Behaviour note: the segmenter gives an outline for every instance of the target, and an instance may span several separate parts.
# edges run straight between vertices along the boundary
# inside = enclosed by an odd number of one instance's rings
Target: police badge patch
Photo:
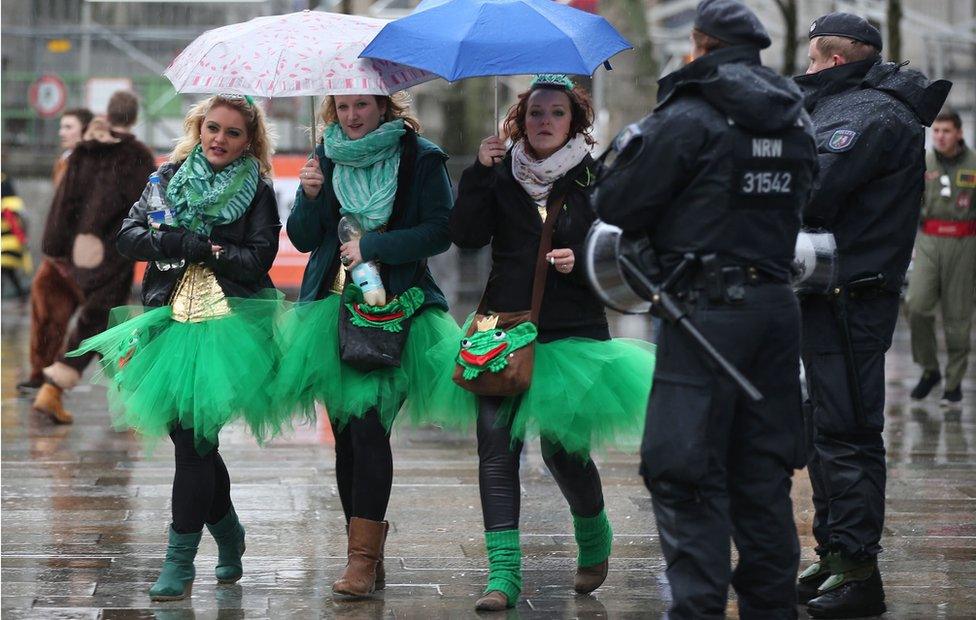
[[[835,152],[843,152],[849,150],[853,145],[858,134],[852,130],[840,129],[834,132],[828,141],[827,146],[828,150]]]

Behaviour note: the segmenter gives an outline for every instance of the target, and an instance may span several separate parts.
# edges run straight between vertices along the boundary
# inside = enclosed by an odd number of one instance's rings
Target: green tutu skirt
[[[522,441],[541,436],[559,445],[568,452],[585,455],[594,450],[611,447],[634,451],[641,442],[655,362],[655,346],[645,341],[629,339],[596,340],[584,338],[567,338],[543,344],[537,342],[531,387],[519,396],[507,398],[500,411],[499,423],[510,426],[513,441]],[[477,397],[456,385],[452,378],[459,341],[442,341],[428,353],[427,364],[441,368],[426,397],[434,422],[449,428],[470,428],[477,416]]]
[[[235,420],[243,419],[256,438],[263,442],[289,426],[290,412],[274,403],[270,390],[276,371],[279,353],[275,337],[275,321],[283,306],[280,300],[266,297],[251,299],[227,298],[231,314],[198,322],[181,322],[172,319],[171,306],[148,308],[133,306],[113,309],[108,330],[84,341],[70,356],[93,351],[101,355],[101,369],[92,380],[107,386],[110,408],[116,428],[130,428],[150,439],[166,436],[178,422],[185,429],[193,428],[197,446],[215,445],[220,428]]]
[[[309,419],[315,418],[315,401],[323,404],[331,421],[340,429],[352,418],[360,418],[372,409],[376,411],[383,426],[389,431],[402,408],[412,424],[425,424],[433,421],[436,412],[429,406],[428,389],[430,380],[425,359],[428,351],[443,340],[456,341],[460,339],[460,330],[454,320],[442,310],[428,307],[414,316],[402,353],[400,366],[362,372],[342,362],[340,358],[338,328],[341,299],[339,295],[331,295],[323,299],[294,306],[283,318],[281,336],[283,354],[274,390],[276,401]]]

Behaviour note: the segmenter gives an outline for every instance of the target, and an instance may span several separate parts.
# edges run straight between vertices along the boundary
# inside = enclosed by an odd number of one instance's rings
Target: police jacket
[[[210,236],[211,243],[222,247],[220,257],[210,256],[203,263],[213,271],[224,294],[229,297],[249,297],[274,286],[268,274],[278,250],[280,223],[274,191],[268,181],[260,178],[254,198],[243,216],[229,224],[213,227]],[[148,207],[149,185],[132,208],[123,223],[116,242],[118,251],[131,259],[149,261],[142,284],[142,299],[145,306],[160,306],[168,304],[173,289],[185,272],[187,265],[165,271],[158,270],[154,261],[171,260],[163,251],[161,240],[164,234],[180,234],[153,230],[148,224]],[[158,169],[163,192],[179,166],[171,163],[166,163]]]
[[[623,131],[614,144],[619,153],[610,170],[602,175],[593,198],[600,218],[625,230],[646,232],[666,271],[686,253],[705,255],[715,253],[724,264],[754,266],[770,280],[788,282],[802,206],[807,200],[817,159],[809,119],[803,108],[802,94],[793,83],[760,64],[759,50],[752,46],[736,46],[713,51],[659,80],[659,103],[653,113]]]
[[[869,59],[838,66],[794,79],[806,93],[806,104],[815,125],[820,172],[803,215],[805,227],[828,229],[835,234],[839,253],[839,279],[842,283],[865,276],[882,274],[884,288],[895,292],[900,290],[912,251],[924,190],[924,125],[930,125],[942,106],[952,84],[943,80],[930,84],[920,72],[906,69],[893,63]]]
[[[490,311],[524,311],[530,308],[533,281],[543,222],[535,203],[512,174],[512,160],[510,151],[500,164],[487,168],[477,160],[462,173],[457,199],[450,221],[451,240],[459,247],[473,249],[491,245],[492,265],[485,292],[485,301]],[[566,275],[550,267],[540,310],[539,325],[542,340],[567,336],[575,336],[605,339],[609,336],[604,308],[586,283],[583,266],[583,244],[595,217],[588,200],[588,186],[593,175],[594,160],[588,154],[581,162],[554,183],[552,193],[565,198],[564,207],[560,210],[553,234],[553,248],[571,248],[575,253],[575,268]]]

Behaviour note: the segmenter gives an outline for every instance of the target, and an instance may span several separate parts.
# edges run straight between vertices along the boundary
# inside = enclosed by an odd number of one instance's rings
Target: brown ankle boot
[[[589,567],[577,567],[574,583],[574,588],[577,593],[583,594],[587,594],[594,591],[602,585],[608,576],[608,560],[604,560],[603,562]]]
[[[504,593],[494,590],[486,593],[476,601],[475,607],[476,611],[501,611],[506,610],[509,606],[507,597]]]
[[[51,383],[44,383],[35,398],[33,405],[33,409],[38,412],[47,415],[57,424],[73,424],[73,415],[62,406],[62,396],[63,390],[59,387]]]
[[[382,522],[354,517],[350,519],[348,538],[347,565],[341,577],[333,585],[333,593],[355,597],[366,597],[375,590],[376,568],[383,544],[386,525]]]
[[[383,521],[384,528],[383,535],[383,542],[380,548],[380,553],[376,568],[375,590],[381,590],[385,589],[386,581],[385,565],[384,561],[385,557],[385,543],[389,529],[389,521]]]

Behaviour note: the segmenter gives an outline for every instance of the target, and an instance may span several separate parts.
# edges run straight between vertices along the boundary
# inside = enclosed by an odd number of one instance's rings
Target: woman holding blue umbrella
[[[286,230],[298,250],[312,253],[301,285],[300,303],[284,322],[284,352],[276,390],[282,400],[294,403],[308,415],[314,415],[314,401],[325,404],[336,439],[336,478],[348,533],[348,562],[342,576],[332,585],[335,594],[360,597],[385,587],[383,547],[389,526],[385,518],[392,485],[393,466],[389,432],[405,400],[410,411],[423,411],[427,379],[421,363],[431,345],[444,339],[457,340],[458,326],[446,313],[447,303],[427,267],[427,258],[445,251],[450,245],[448,222],[454,199],[442,149],[418,135],[419,123],[409,114],[404,95],[354,93],[326,97],[321,112],[325,132],[315,155],[300,172],[301,185]]]
[[[540,306],[531,386],[518,397],[478,397],[476,406],[480,488],[490,575],[484,596],[475,603],[478,610],[499,610],[516,605],[522,586],[519,522],[520,495],[519,460],[523,440],[540,435],[544,460],[570,506],[578,549],[575,589],[582,594],[593,591],[606,580],[613,533],[605,508],[599,473],[589,453],[599,446],[637,443],[641,435],[654,359],[651,344],[611,339],[603,306],[588,287],[578,262],[587,233],[595,217],[588,203],[588,187],[594,177],[594,162],[589,153],[593,112],[588,95],[564,75],[538,75],[510,110],[504,125],[514,144],[508,151],[495,135],[482,141],[477,160],[463,172],[450,222],[451,240],[461,248],[492,247],[492,267],[482,305],[492,313],[521,311],[530,306],[545,218],[556,217]],[[433,399],[452,398],[445,391],[461,389],[440,381]],[[455,412],[460,416],[475,416],[471,408]]]

